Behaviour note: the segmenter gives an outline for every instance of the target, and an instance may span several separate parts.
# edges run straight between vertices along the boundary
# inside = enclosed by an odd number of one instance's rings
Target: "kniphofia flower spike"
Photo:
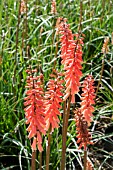
[[[48,85],[47,91],[45,93],[45,100],[46,98],[45,104],[46,108],[45,109],[45,116],[46,114],[45,118],[47,127],[46,126],[47,131],[50,127],[52,132],[55,129],[53,128],[58,128],[59,126],[59,121],[60,123],[58,116],[62,115],[61,114],[59,110],[61,107],[60,103],[62,102],[62,98],[61,97],[63,96],[62,89],[63,91],[63,87],[62,83],[65,81],[61,80],[61,78],[62,74],[57,72],[58,71],[54,70],[54,73],[50,75],[52,79],[50,79],[47,85]]]
[[[25,0],[21,0],[20,8],[20,12],[21,14],[25,13],[27,9],[26,10],[26,5]]]
[[[55,14],[53,15],[57,14],[56,5],[56,0],[52,0],[51,4],[52,2],[51,7],[51,14]]]
[[[40,76],[34,76],[34,72],[35,73],[38,71],[36,70],[32,70],[28,69],[26,72],[30,75],[27,78],[27,83],[26,87],[28,90],[26,92],[27,97],[24,98],[25,102],[24,101],[25,110],[24,108],[25,114],[26,120],[27,118],[26,124],[30,124],[29,125],[27,129],[27,130],[29,133],[28,137],[29,139],[33,138],[33,142],[31,146],[32,148],[32,150],[36,150],[36,145],[38,145],[38,150],[41,152],[43,150],[42,145],[42,134],[45,134],[45,110],[44,99],[43,94],[44,94],[42,86],[42,80],[43,76],[41,73]]]
[[[82,89],[83,93],[80,95],[82,96],[81,99],[82,100],[81,105],[81,112],[83,113],[84,117],[88,124],[89,126],[90,124],[90,123],[92,120],[93,115],[92,112],[94,111],[94,107],[92,105],[96,103],[94,101],[95,97],[94,91],[95,93],[94,86],[94,81],[91,75],[88,75],[85,79],[82,86],[83,87]]]
[[[77,142],[79,145],[79,149],[83,147],[84,147],[84,150],[86,150],[88,144],[93,144],[91,140],[91,135],[89,131],[88,130],[88,126],[87,122],[84,117],[81,111],[81,109],[79,109],[75,111],[75,116],[76,126],[77,134],[79,135],[75,136],[78,138]]]
[[[66,23],[66,19],[62,20],[64,21],[61,21],[59,28],[61,36],[61,53],[62,63],[64,66],[65,73],[66,89],[66,95],[64,96],[64,100],[66,100],[69,96],[70,94],[72,97],[71,102],[74,103],[75,101],[75,94],[77,94],[79,90],[80,83],[80,79],[82,75],[81,68],[82,70],[81,62],[82,64],[82,47],[83,43],[82,39],[79,34],[72,34],[72,30],[71,32],[69,24]],[[74,40],[74,37],[76,37],[76,40]]]

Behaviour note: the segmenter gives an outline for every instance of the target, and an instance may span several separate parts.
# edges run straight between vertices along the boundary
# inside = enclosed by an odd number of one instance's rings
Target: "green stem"
[[[21,6],[21,0],[19,0],[19,5],[18,18],[17,26],[16,31],[16,46],[15,55],[14,66],[14,70],[13,83],[13,92],[15,97],[16,95],[16,87],[15,87],[17,79],[16,78],[16,72],[17,66],[19,62],[18,61],[18,42],[19,30],[20,20],[21,10],[20,12]]]
[[[53,53],[54,47],[54,45],[55,41],[54,43],[55,31],[56,19],[55,14],[53,14],[53,18],[52,31],[53,29],[52,38],[52,42],[51,55]],[[55,69],[56,65],[56,61],[58,49],[58,44],[56,43],[55,55],[55,59],[53,68]]]
[[[102,14],[100,20],[101,18],[101,24],[102,26],[103,19],[105,15],[105,0],[102,0]]]
[[[111,44],[112,44],[111,55],[110,61],[112,62],[113,60],[113,33],[112,31],[112,35]],[[113,84],[113,66],[110,67],[111,80],[111,84]]]
[[[26,54],[27,52],[27,43],[28,33],[28,29],[27,16],[27,5],[28,1],[26,0],[25,3],[26,7],[25,18],[25,37],[26,49]]]
[[[18,40],[19,28],[20,20],[21,10],[20,12],[21,6],[21,0],[19,2],[19,6],[18,19],[17,27],[16,34],[16,51],[15,62],[17,59],[17,52],[18,44]]]

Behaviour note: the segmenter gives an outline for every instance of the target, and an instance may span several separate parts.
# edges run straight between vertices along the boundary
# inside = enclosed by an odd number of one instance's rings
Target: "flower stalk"
[[[64,71],[66,86],[65,94],[63,98],[64,100],[64,112],[63,119],[62,138],[62,151],[61,166],[61,170],[64,170],[65,168],[65,162],[66,146],[67,130],[68,126],[68,122],[70,111],[70,103],[75,103],[75,94],[77,94],[79,90],[80,83],[80,79],[82,75],[81,68],[82,70],[81,62],[82,64],[82,47],[83,43],[82,39],[79,34],[73,34],[68,23],[67,25],[67,19],[60,18],[58,21],[58,30],[61,35],[61,53],[62,63],[64,67]],[[65,107],[66,103],[67,101],[67,108]],[[76,40],[74,40],[74,37],[76,37]]]
[[[84,149],[84,170],[88,170],[86,169],[87,165],[87,145],[89,144],[93,144],[93,142],[91,140],[91,135],[89,131],[88,130],[88,124],[84,117],[83,112],[82,114],[81,109],[79,109],[75,111],[75,117],[76,125],[77,137],[76,135],[77,139],[77,143],[79,144],[79,149],[83,147]]]
[[[48,136],[48,141],[46,153],[46,170],[49,170],[49,166],[50,158],[50,147],[52,134],[51,133],[51,129],[49,129]]]
[[[43,151],[42,144],[42,138],[41,134],[45,134],[46,133],[45,128],[46,123],[45,122],[45,110],[43,93],[42,82],[43,76],[41,73],[39,76],[35,76],[35,75],[37,72],[36,68],[35,70],[33,70],[29,69],[25,71],[27,72],[29,76],[27,78],[27,83],[26,87],[27,89],[26,93],[27,97],[24,98],[25,102],[24,101],[25,110],[24,108],[26,120],[26,124],[30,124],[29,125],[27,129],[27,130],[29,133],[28,138],[33,140],[31,141],[33,141],[31,145],[32,151],[32,158],[31,169],[34,170],[36,169],[35,161],[36,155],[37,145],[38,147],[39,152],[41,152]]]
[[[42,152],[40,152],[39,157],[39,170],[42,170]]]
[[[34,151],[32,151],[32,155],[31,166],[31,170],[36,170],[36,160],[35,162],[36,158],[36,150]]]
[[[66,101],[64,101],[64,109],[63,118],[64,116],[63,120],[62,135],[62,150],[61,165],[61,170],[65,170],[66,155],[66,144],[67,136],[68,122],[70,111],[71,96],[70,94],[68,101],[67,99],[67,109],[66,106]]]
[[[46,92],[45,93],[45,100],[46,98],[45,105],[45,116],[46,126],[46,130],[49,130],[48,135],[48,143],[46,155],[46,170],[49,170],[49,166],[50,152],[50,145],[52,133],[54,130],[54,129],[59,127],[59,121],[60,123],[58,116],[62,115],[61,114],[59,110],[61,107],[60,103],[62,102],[62,98],[61,98],[63,95],[62,91],[63,89],[62,83],[64,82],[61,78],[62,74],[55,70],[53,70],[53,74],[50,75],[51,78],[48,83],[48,87]]]
[[[84,150],[84,170],[88,170],[86,169],[87,167],[87,150],[88,149]]]
[[[87,162],[88,162],[87,159],[87,145],[89,144],[93,144],[92,140],[91,142],[91,138],[92,138],[90,133],[88,129],[88,127],[90,124],[92,120],[93,115],[92,114],[93,110],[94,112],[94,107],[92,105],[96,103],[94,101],[95,97],[94,91],[95,93],[94,86],[94,81],[91,75],[88,75],[83,82],[82,89],[83,93],[80,95],[82,96],[81,99],[82,100],[81,104],[81,108],[75,111],[76,130],[78,135],[77,136],[77,140],[78,138],[77,143],[79,144],[79,148],[84,148],[84,170],[85,170],[89,169],[87,168],[88,166],[91,167]]]
[[[101,82],[104,70],[104,66],[106,55],[107,54],[109,50],[108,45],[109,41],[109,37],[107,37],[106,39],[105,37],[104,43],[102,49],[103,57],[102,61],[102,65],[100,73],[100,78],[98,82],[96,93],[97,96],[99,88]]]

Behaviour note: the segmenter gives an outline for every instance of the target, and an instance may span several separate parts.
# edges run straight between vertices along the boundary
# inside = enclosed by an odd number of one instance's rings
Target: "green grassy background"
[[[19,0],[0,0],[0,75],[0,100],[1,98],[0,107],[0,161],[1,159],[0,168],[3,169],[30,169],[30,163],[31,155],[30,142],[27,137],[24,112],[23,109],[23,99],[25,95],[26,72],[25,71],[30,64],[34,68],[41,66],[44,73],[45,88],[55,60],[56,60],[56,66],[58,70],[62,70],[61,61],[59,57],[60,51],[60,45],[59,38],[55,31],[55,24],[58,17],[62,17],[67,18],[73,33],[77,33],[80,22],[80,1],[76,0],[56,0],[57,8],[57,14],[53,15],[50,13],[51,9],[51,0],[27,0],[27,14],[19,15]],[[104,59],[104,71],[97,96],[94,115],[94,121],[91,127],[94,143],[103,140],[109,142],[109,140],[113,135],[112,131],[107,134],[101,130],[104,125],[106,129],[113,126],[113,46],[112,42],[113,22],[113,0],[82,0],[82,25],[81,30],[84,35],[85,33],[83,51],[83,77],[81,80],[89,73],[94,76],[96,88],[100,77],[100,73],[102,66],[102,60]],[[75,166],[81,167],[82,151],[79,150],[75,139],[76,135],[75,129],[76,129],[73,119],[73,112],[69,120],[67,147],[67,161],[66,159],[67,169],[74,169]],[[53,133],[51,146],[50,169],[59,169],[61,154],[61,137],[62,117],[60,127],[60,128]],[[98,164],[93,158],[94,168],[95,170],[107,166],[107,160],[113,160],[112,154],[101,148],[101,154],[103,154],[102,161]],[[109,37],[109,51],[106,55],[105,60],[101,51],[105,37]],[[45,151],[47,138],[45,136],[43,147],[44,147],[43,158],[43,170],[45,163]],[[98,146],[93,146],[94,152],[96,155],[99,150]],[[39,153],[37,153],[37,169],[38,167],[38,157]],[[101,129],[97,130],[96,128],[98,124]],[[58,44],[58,50],[56,50],[56,44]]]

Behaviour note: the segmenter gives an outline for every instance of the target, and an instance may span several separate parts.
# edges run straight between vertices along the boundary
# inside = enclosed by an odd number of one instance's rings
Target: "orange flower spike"
[[[21,1],[20,13],[22,14],[26,12],[26,5],[24,0],[21,0]]]
[[[75,101],[75,94],[77,94],[79,90],[80,83],[80,79],[82,75],[81,68],[82,70],[81,62],[82,64],[82,48],[83,42],[81,37],[77,34],[75,34],[73,35],[71,30],[70,29],[69,25],[66,22],[66,20],[62,20],[60,25],[59,28],[61,36],[61,53],[62,63],[64,66],[65,73],[66,89],[66,95],[64,96],[64,100],[65,100],[69,97],[70,93],[72,97],[71,102],[74,103]],[[76,40],[74,40],[74,35],[76,38]]]
[[[57,14],[56,5],[56,0],[52,0],[51,9],[51,14],[55,14],[53,15]]]
[[[108,45],[109,41],[109,37],[106,37],[104,40],[103,47],[102,48],[102,52],[103,54],[108,53],[109,49]]]
[[[30,70],[30,69],[26,71],[29,75],[27,78],[27,83],[26,87],[28,90],[26,92],[27,97],[24,98],[25,102],[24,101],[25,110],[24,108],[26,120],[26,124],[30,124],[29,125],[27,129],[27,130],[29,133],[28,137],[29,139],[33,138],[33,142],[31,146],[32,148],[32,150],[36,150],[36,145],[38,145],[38,148],[40,152],[43,150],[41,144],[42,144],[41,139],[41,135],[39,134],[45,134],[45,124],[46,126],[45,119],[45,109],[43,93],[44,94],[42,87],[41,80],[43,75],[42,74],[39,76],[35,77],[34,74],[38,70]]]
[[[61,97],[63,96],[62,89],[63,91],[63,85],[62,87],[63,80],[60,80],[61,74],[57,72],[54,69],[54,74],[50,76],[54,78],[54,80],[49,80],[48,85],[47,91],[45,93],[45,99],[46,99],[45,103],[46,107],[45,109],[45,113],[46,117],[45,115],[46,125],[47,125],[46,127],[47,131],[51,126],[52,130],[51,128],[52,132],[54,129],[59,127],[59,121],[58,116],[61,115],[59,109],[61,108],[60,104],[62,101]]]
[[[76,112],[75,110],[75,116],[76,126],[77,134],[79,135],[75,136],[78,138],[77,142],[79,145],[79,149],[83,147],[84,147],[84,151],[85,150],[87,149],[87,145],[89,144],[93,144],[91,140],[91,135],[88,130],[88,125],[84,118],[84,117],[80,109],[79,108]]]
[[[84,116],[86,121],[87,121],[87,122],[89,126],[92,120],[93,115],[92,112],[94,111],[94,107],[91,105],[95,104],[94,99],[95,99],[95,95],[94,92],[95,92],[93,84],[94,84],[94,81],[91,75],[88,75],[85,79],[83,83],[83,86],[82,90],[83,92],[81,96],[82,96],[81,99],[82,100],[81,105],[81,110]]]
[[[80,42],[79,38],[78,40],[72,40],[70,46],[68,48],[67,54],[66,65],[65,63],[64,67],[66,71],[65,76],[66,84],[66,88],[69,89],[69,87],[71,92],[72,98],[71,102],[73,103],[75,102],[74,99],[75,94],[77,94],[79,90],[80,83],[80,79],[82,75],[81,68],[82,70],[81,62],[82,64],[82,47],[80,43]]]
[[[62,64],[65,64],[65,61],[67,57],[67,52],[68,48],[71,43],[71,40],[73,40],[73,36],[72,32],[69,27],[70,27],[69,24],[66,23],[67,19],[61,19],[63,18],[60,19],[61,21],[58,28],[59,32],[62,36],[61,37],[61,41],[60,39],[61,43],[61,52]]]

